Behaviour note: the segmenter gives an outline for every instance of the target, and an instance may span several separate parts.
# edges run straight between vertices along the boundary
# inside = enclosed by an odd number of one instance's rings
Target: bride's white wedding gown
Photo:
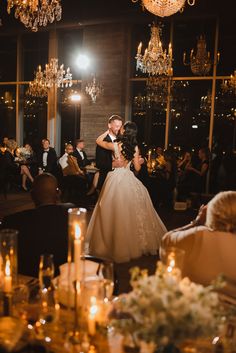
[[[88,226],[87,235],[87,241],[89,241],[89,254],[100,257],[103,257],[119,263],[128,261],[146,254],[157,254],[162,236],[167,232],[167,230],[154,208],[148,192],[142,183],[138,180],[130,169],[130,161],[126,167],[118,168],[108,174],[100,194]]]

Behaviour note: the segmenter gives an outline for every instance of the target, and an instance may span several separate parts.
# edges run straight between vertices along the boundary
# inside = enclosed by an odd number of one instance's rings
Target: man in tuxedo
[[[112,155],[112,151],[108,150],[105,149],[97,145],[96,150],[96,165],[99,170],[99,177],[97,187],[98,191],[99,189],[100,191],[105,180],[107,173],[112,170],[113,167],[116,167],[116,165],[112,164],[113,161]],[[123,124],[123,119],[118,115],[113,115],[109,118],[108,123],[108,128],[109,132],[105,138],[104,137],[104,141],[110,142],[114,142],[116,139],[121,127]]]
[[[76,147],[73,153],[73,156],[77,158],[77,161],[80,168],[83,169],[88,165],[90,165],[90,161],[88,159],[85,150],[84,152],[85,144],[85,143],[83,139],[77,139],[75,142],[75,147]]]
[[[38,160],[39,170],[39,174],[41,174],[43,172],[52,173],[50,174],[57,175],[57,157],[55,149],[52,147],[50,147],[50,143],[49,139],[43,139],[42,142],[42,149],[39,154]]]
[[[3,219],[2,228],[9,228],[18,230],[18,269],[21,274],[37,277],[40,255],[45,254],[53,254],[54,259],[55,270],[57,274],[59,266],[67,261],[68,227],[68,215],[67,208],[75,206],[72,204],[60,204],[59,201],[60,192],[57,186],[57,181],[55,177],[48,173],[44,173],[35,177],[32,187],[31,196],[35,205],[35,209],[26,210],[7,216]]]

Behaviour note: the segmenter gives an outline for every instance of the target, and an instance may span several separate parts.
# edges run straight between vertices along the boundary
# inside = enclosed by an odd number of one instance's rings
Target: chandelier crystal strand
[[[148,45],[148,48],[145,49],[144,55],[141,54],[142,46],[141,41],[138,47],[137,53],[135,58],[137,62],[136,66],[136,70],[140,70],[144,73],[148,73],[150,75],[164,75],[171,76],[173,75],[172,62],[172,51],[171,42],[169,45],[168,52],[162,48],[162,44],[160,38],[160,29],[157,25],[153,24],[151,28],[151,38]]]
[[[150,12],[156,15],[156,16],[163,17],[169,16],[179,11],[182,11],[185,5],[186,1],[186,0],[141,0],[141,5],[142,3],[143,8],[145,8]],[[195,0],[187,0],[187,2],[191,7],[195,4]],[[133,4],[139,0],[132,0]]]
[[[7,10],[9,14],[12,8],[15,7],[15,18],[19,18],[22,23],[28,28],[31,28],[32,31],[38,31],[38,26],[45,26],[49,23],[53,23],[55,20],[60,22],[62,14],[62,10],[60,2],[62,0],[22,0],[24,1],[16,0],[8,0]]]
[[[93,76],[92,81],[86,85],[85,90],[86,93],[91,97],[92,103],[96,103],[97,98],[102,94],[104,90],[102,84],[98,82],[95,76]]]

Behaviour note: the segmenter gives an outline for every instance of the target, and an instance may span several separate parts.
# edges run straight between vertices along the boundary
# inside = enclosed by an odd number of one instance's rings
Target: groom
[[[112,156],[112,151],[107,150],[97,145],[96,150],[96,165],[98,169],[99,167],[99,176],[97,188],[100,191],[104,182],[108,172],[112,170],[112,168],[117,167],[119,167],[119,161],[113,161]],[[116,139],[121,127],[123,124],[123,119],[118,115],[113,115],[109,118],[108,123],[108,128],[109,132],[105,138],[104,137],[104,141],[111,142],[112,142]]]

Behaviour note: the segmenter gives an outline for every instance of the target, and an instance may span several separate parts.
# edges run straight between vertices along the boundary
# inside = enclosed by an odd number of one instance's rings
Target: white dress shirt
[[[47,165],[47,161],[49,149],[47,151],[46,149],[43,153],[43,166],[46,167]]]
[[[82,159],[83,161],[84,159],[84,155],[83,151],[77,148],[76,149],[80,155]]]

